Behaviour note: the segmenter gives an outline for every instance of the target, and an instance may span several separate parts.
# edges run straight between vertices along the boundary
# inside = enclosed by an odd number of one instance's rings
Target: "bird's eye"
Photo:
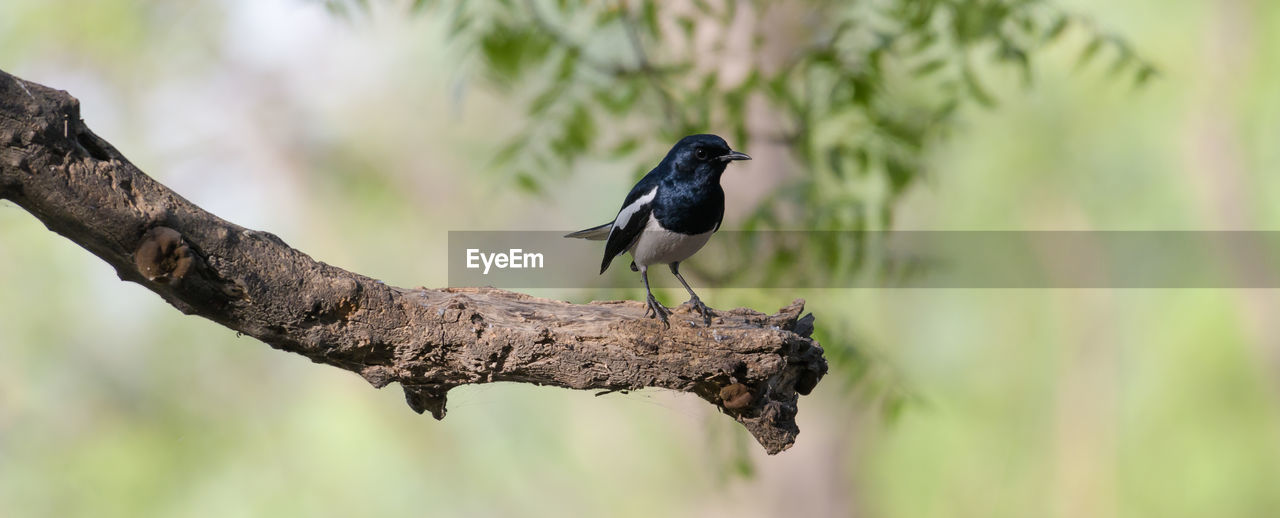
[[[707,157],[707,153],[705,148],[698,147],[695,151],[695,155],[697,159],[701,160],[705,160]]]

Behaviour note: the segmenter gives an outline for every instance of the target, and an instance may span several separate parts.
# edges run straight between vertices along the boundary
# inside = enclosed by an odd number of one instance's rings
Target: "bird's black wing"
[[[660,179],[656,173],[652,171],[635,185],[627,197],[612,225],[606,245],[605,253],[602,263],[600,273],[605,272],[613,259],[623,253],[632,246],[647,224],[651,214],[656,197]]]
[[[712,231],[714,233],[718,231],[720,227],[723,220],[724,212],[725,208],[723,203],[721,203],[719,213],[714,227]]]
[[[605,253],[601,266],[600,274],[606,271],[613,259],[631,247],[640,236],[648,222],[652,211],[652,204],[646,203],[639,207],[626,222],[625,226],[614,226],[607,241]]]

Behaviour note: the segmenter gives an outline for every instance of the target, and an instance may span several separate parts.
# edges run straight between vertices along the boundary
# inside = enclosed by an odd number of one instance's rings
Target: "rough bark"
[[[377,388],[400,382],[410,408],[443,419],[447,391],[458,385],[504,381],[612,391],[657,387],[696,394],[742,424],[772,454],[788,449],[799,432],[794,420],[799,394],[808,394],[828,369],[820,347],[811,337],[813,315],[801,316],[804,302],[799,300],[771,316],[744,309],[722,311],[709,328],[685,306],[676,309],[670,329],[642,316],[645,306],[635,300],[578,305],[489,288],[403,289],[314,260],[271,234],[244,228],[210,214],[139,171],[112,146],[91,132],[80,118],[78,101],[67,93],[25,81],[0,71],[0,199],[9,199],[61,234],[114,266],[120,278],[147,287],[182,312],[203,317],[280,349],[357,373]]]

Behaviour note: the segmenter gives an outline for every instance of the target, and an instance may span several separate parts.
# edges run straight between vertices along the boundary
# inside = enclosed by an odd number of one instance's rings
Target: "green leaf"
[[[464,2],[458,2],[455,7],[451,12],[449,19],[449,28],[447,34],[450,39],[457,37],[471,26],[473,19],[466,11]]]
[[[704,76],[698,91],[698,96],[704,100],[709,96],[715,88],[718,82],[718,71],[714,70]]]
[[[575,74],[579,60],[579,51],[577,47],[573,47],[564,52],[559,63],[556,74],[556,81],[562,83],[571,79]]]
[[[686,40],[693,40],[694,32],[696,26],[696,22],[693,18],[686,16],[681,16],[676,19],[677,26],[679,26]]]
[[[1070,18],[1065,15],[1058,15],[1052,26],[1047,30],[1042,38],[1042,43],[1048,43],[1057,40],[1069,25]]]
[[[624,84],[619,88],[605,88],[596,91],[593,96],[597,103],[610,113],[616,115],[621,115],[632,109],[639,96],[640,89],[638,89],[635,82],[629,82]]]
[[[524,70],[542,61],[550,50],[550,42],[547,37],[526,27],[499,24],[492,28],[481,37],[480,49],[490,70],[496,74],[498,79],[510,81],[519,77]]]
[[[934,111],[932,118],[935,124],[947,121],[955,112],[959,105],[959,99],[950,99]]]
[[[1117,51],[1117,55],[1115,60],[1112,64],[1108,71],[1109,74],[1118,74],[1133,61],[1134,55],[1127,43],[1119,39],[1111,38],[1110,40]]]
[[[1158,70],[1148,64],[1143,64],[1136,70],[1134,78],[1134,83],[1135,87],[1142,87],[1152,79],[1158,75]]]
[[[887,422],[892,423],[898,420],[907,404],[907,397],[901,394],[898,390],[890,389],[882,396],[881,405],[881,416]]]
[[[1088,64],[1096,55],[1101,49],[1104,43],[1104,39],[1099,36],[1095,36],[1090,42],[1082,51],[1077,60],[1076,67],[1081,68]]]
[[[529,140],[525,136],[521,136],[514,139],[508,143],[495,154],[491,161],[492,166],[499,166],[508,164],[518,155],[526,149]]]
[[[841,179],[845,179],[844,154],[844,148],[837,146],[833,146],[827,150],[827,158],[828,166],[837,178]]]
[[[598,27],[608,25],[621,19],[623,12],[621,8],[617,6],[610,6],[605,9],[596,17],[595,24]]]
[[[853,155],[858,168],[858,172],[861,174],[865,174],[869,170],[870,160],[870,155],[865,147],[859,147],[855,150]]]
[[[657,1],[653,0],[645,0],[642,4],[642,16],[645,27],[654,39],[661,39],[661,28],[658,17]]]
[[[533,176],[525,172],[520,172],[515,175],[515,179],[517,188],[531,194],[538,194],[542,192],[542,187],[540,182]]]
[[[890,156],[885,161],[885,170],[890,183],[891,192],[895,195],[902,192],[905,188],[914,179],[918,169],[897,156]]]
[[[853,89],[851,101],[856,105],[859,105],[865,109],[869,108],[872,100],[876,92],[876,86],[871,77],[864,74],[853,74],[850,78]]]
[[[935,58],[924,63],[912,70],[911,74],[916,77],[922,77],[930,75],[944,68],[949,62],[948,60],[941,58]]]
[[[923,146],[923,132],[919,129],[905,122],[889,117],[885,117],[878,115],[874,115],[876,126],[885,134],[900,143],[910,148],[914,152],[918,152]]]
[[[618,158],[632,154],[639,146],[639,139],[632,137],[625,139],[615,146],[610,152],[613,157]]]
[[[1024,85],[1030,85],[1033,79],[1029,56],[1025,51],[1008,41],[1004,41],[1000,47],[998,54],[999,59],[1006,62],[1010,62],[1019,68]]]
[[[995,98],[991,95],[981,83],[972,67],[966,63],[962,68],[962,77],[967,90],[972,98],[984,107],[991,108],[997,105]]]
[[[745,113],[746,109],[746,101],[749,88],[737,88],[725,93],[723,96],[727,122],[733,129],[733,134],[734,142],[741,146],[746,144],[747,136],[747,129]]]
[[[933,32],[925,32],[919,36],[915,44],[910,47],[910,52],[913,54],[917,54],[927,50],[937,42],[937,34]]]
[[[1024,35],[1033,35],[1036,33],[1037,23],[1033,17],[1025,14],[1016,15],[1016,23]]]
[[[554,85],[545,90],[531,101],[528,106],[527,113],[531,116],[536,117],[543,114],[558,100],[563,96],[563,90]]]
[[[560,136],[551,143],[552,150],[563,159],[568,160],[575,158],[591,146],[598,134],[594,119],[588,109],[583,105],[579,104],[573,108],[568,117],[562,121],[562,130]]]

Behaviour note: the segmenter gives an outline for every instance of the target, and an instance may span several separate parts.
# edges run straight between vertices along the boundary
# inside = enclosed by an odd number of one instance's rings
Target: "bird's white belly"
[[[682,261],[693,255],[705,245],[713,232],[709,231],[701,234],[691,235],[682,234],[664,229],[652,215],[643,231],[630,250],[637,266],[646,266],[656,264],[666,264]]]

